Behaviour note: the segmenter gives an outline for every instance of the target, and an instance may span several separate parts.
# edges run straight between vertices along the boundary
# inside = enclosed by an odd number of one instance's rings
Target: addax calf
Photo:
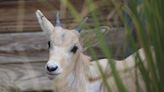
[[[61,25],[59,17],[59,13],[56,14],[56,22],[55,26],[44,16],[40,10],[37,10],[36,13],[37,18],[40,25],[43,31],[47,33],[48,36],[49,34],[50,40],[48,43],[49,45],[49,59],[45,67],[46,67],[47,74],[49,75],[49,78],[53,79],[54,83],[54,92],[105,92],[105,90],[98,67],[97,68],[96,62],[91,62],[89,57],[83,54],[82,50],[82,46],[80,44],[79,40],[81,28],[79,27],[88,19],[86,18],[84,19],[77,28],[70,30],[63,28]],[[119,71],[124,83],[129,91],[130,92],[134,92],[136,91],[136,87],[135,85],[136,81],[135,66],[134,58],[135,52],[134,54],[128,57],[127,59],[120,61],[115,60],[116,67],[118,71]],[[112,91],[116,92],[118,90],[117,89],[116,85],[112,76],[109,76],[112,74],[110,68],[110,66],[107,59],[102,59],[98,61],[100,64],[104,72],[107,76],[108,78],[108,82],[112,89]],[[139,86],[141,91],[145,91],[143,82],[142,81],[142,77],[141,79],[139,75],[137,78],[138,78]],[[139,54],[139,55],[144,56],[143,49],[138,50]],[[141,58],[144,60],[144,57]]]

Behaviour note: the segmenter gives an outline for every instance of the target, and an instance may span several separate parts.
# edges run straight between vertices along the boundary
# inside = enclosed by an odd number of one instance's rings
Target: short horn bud
[[[75,29],[76,31],[80,32],[84,24],[84,22],[85,24],[88,19],[88,17],[85,17]]]

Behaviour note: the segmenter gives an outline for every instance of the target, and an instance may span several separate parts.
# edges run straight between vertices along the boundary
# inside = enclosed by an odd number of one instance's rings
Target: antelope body
[[[40,10],[37,10],[36,13],[37,18],[42,30],[48,34],[50,38],[49,45],[49,50],[50,48],[49,55],[49,59],[45,67],[48,75],[50,79],[53,79],[54,83],[54,92],[106,92],[105,89],[104,85],[101,78],[101,75],[97,66],[96,62],[92,62],[90,61],[90,57],[87,56],[82,53],[82,47],[80,44],[79,38],[80,34],[80,27],[75,28],[77,29],[70,30],[66,29],[61,26],[59,18],[59,14],[57,12],[56,19],[56,24],[55,26],[42,14]],[[130,92],[134,92],[136,90],[135,83],[135,79],[136,77],[133,69],[135,66],[134,58],[135,52],[134,54],[130,56],[124,60],[120,61],[115,60],[116,68],[118,71],[123,72],[120,74],[122,79],[123,77],[123,82],[127,84],[127,88]],[[102,60],[98,60],[98,62],[102,68],[103,72],[105,73],[108,78],[108,82],[111,87],[113,92],[114,92],[118,91],[115,84],[112,76],[110,76],[112,73],[110,69],[110,66],[107,59],[100,59]],[[139,84],[141,84],[141,90],[144,91],[144,84],[143,86],[142,80],[139,79]],[[139,55],[144,56],[143,50],[143,49],[138,50],[139,54]],[[87,20],[85,19],[80,23],[82,24]],[[144,61],[144,57],[142,58]],[[127,72],[125,71],[128,70]]]

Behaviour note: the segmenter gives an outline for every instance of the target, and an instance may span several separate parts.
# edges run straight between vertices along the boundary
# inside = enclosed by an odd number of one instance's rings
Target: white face
[[[62,72],[68,68],[71,64],[73,62],[73,58],[78,50],[80,49],[79,36],[79,32],[78,32],[74,30],[68,30],[63,28],[59,26],[55,26],[55,28],[47,19],[38,9],[36,12],[36,15],[38,19],[40,25],[43,31],[47,32],[50,38],[50,41],[48,42],[49,48],[49,59],[45,67],[48,74],[51,75],[56,76],[62,74]]]
[[[50,75],[51,74],[57,75],[62,73],[65,69],[71,65],[73,57],[76,53],[79,48],[79,43],[78,36],[77,32],[76,32],[73,30],[67,30],[60,27],[55,27],[55,29],[52,33],[51,31],[50,37],[50,41],[48,42],[49,48],[49,60],[46,66],[47,71]]]

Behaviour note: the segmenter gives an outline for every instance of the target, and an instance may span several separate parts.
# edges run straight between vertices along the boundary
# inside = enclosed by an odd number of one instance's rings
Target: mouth
[[[49,79],[52,80],[60,74],[61,73],[47,73]]]

